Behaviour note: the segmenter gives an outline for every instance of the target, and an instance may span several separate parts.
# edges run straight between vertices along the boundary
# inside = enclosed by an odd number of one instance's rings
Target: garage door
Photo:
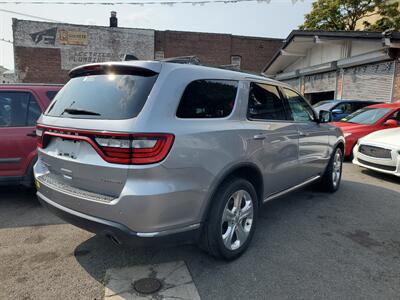
[[[343,83],[342,99],[359,99],[376,100],[390,102],[391,98],[394,72],[394,61],[366,65],[350,68],[344,70]]]
[[[300,80],[299,78],[295,78],[293,79],[283,80],[281,81],[289,85],[295,89],[299,91],[300,91]]]
[[[331,91],[335,91],[336,89],[336,72],[326,72],[328,73],[314,74],[316,75],[305,76],[304,86],[305,88],[304,94],[312,93],[315,93]]]

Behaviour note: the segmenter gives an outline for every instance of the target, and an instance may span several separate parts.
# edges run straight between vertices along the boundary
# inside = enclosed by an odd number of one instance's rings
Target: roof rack
[[[194,56],[185,56],[168,58],[160,60],[160,61],[167,62],[184,64],[201,65],[202,65],[199,58],[198,57],[193,55]]]
[[[241,70],[239,66],[235,64],[231,64],[227,65],[213,66],[215,68],[228,70],[240,73],[256,76],[260,76],[262,77],[269,78],[263,75],[263,74],[250,71],[242,70]]]
[[[236,64],[226,64],[228,65],[223,65],[215,66],[218,68],[230,70],[235,71],[241,71],[240,68],[240,66]]]
[[[235,64],[219,65],[220,66],[212,65],[202,64],[200,60],[197,56],[194,55],[190,56],[185,56],[177,57],[165,58],[158,61],[167,62],[185,64],[198,65],[203,66],[220,69],[223,69],[237,72],[252,75],[259,76],[267,78],[266,76],[261,73],[252,72],[243,70],[241,70],[239,65]]]

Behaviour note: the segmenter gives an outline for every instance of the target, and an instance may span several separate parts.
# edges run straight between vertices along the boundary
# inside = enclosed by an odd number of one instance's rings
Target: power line
[[[1,12],[9,13],[23,16],[37,19],[47,21],[54,22],[58,22],[57,20],[45,18],[28,14],[18,12],[4,9],[0,9]]]
[[[0,4],[47,4],[62,5],[66,4],[69,5],[125,5],[123,4],[132,5],[141,5],[139,6],[147,5],[163,5],[186,4],[191,4],[195,5],[197,4],[222,3],[226,4],[242,2],[264,2],[268,3],[272,0],[212,0],[190,1],[185,0],[183,1],[150,1],[146,2],[130,1],[122,2],[124,1],[102,2],[98,2],[90,1],[92,2],[80,1],[70,1],[72,2],[64,1],[22,1],[0,1]]]
[[[165,5],[172,6],[176,4],[183,4],[202,5],[214,3],[231,4],[239,3],[244,2],[250,2],[265,3],[269,4],[272,0],[203,0],[199,1],[186,0],[182,1],[151,1],[147,2],[129,1],[124,2],[120,1],[106,2],[99,2],[73,1],[69,2],[65,1],[51,1],[53,2],[45,1],[0,1],[0,4],[23,4],[46,5],[50,4],[55,5],[106,5],[110,6],[119,5],[135,5],[139,6],[150,5]],[[298,0],[290,0],[294,5]],[[300,0],[300,1],[304,2],[304,0]]]

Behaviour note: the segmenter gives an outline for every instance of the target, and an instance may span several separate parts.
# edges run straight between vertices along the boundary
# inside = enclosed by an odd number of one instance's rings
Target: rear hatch
[[[161,134],[137,134],[133,133],[135,121],[142,109],[158,77],[160,65],[150,68],[139,66],[101,64],[86,66],[72,70],[70,74],[72,78],[57,95],[43,116],[39,121],[37,130],[40,161],[44,170],[41,180],[60,189],[81,194],[87,197],[97,197],[104,199],[110,199],[118,197],[122,190],[127,178],[129,166],[133,164],[144,164],[157,162],[165,150],[165,145],[173,137]]]

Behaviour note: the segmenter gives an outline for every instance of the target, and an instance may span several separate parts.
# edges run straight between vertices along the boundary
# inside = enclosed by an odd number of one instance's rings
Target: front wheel
[[[232,260],[240,256],[247,248],[253,236],[257,221],[258,205],[257,194],[252,184],[247,180],[240,178],[234,178],[224,183],[218,190],[212,200],[212,204],[206,224],[204,229],[202,242],[201,246],[209,253],[215,257]]]
[[[337,147],[331,158],[324,174],[322,177],[321,187],[322,191],[331,193],[336,192],[339,188],[341,180],[342,175],[343,157],[343,153],[341,149]]]

